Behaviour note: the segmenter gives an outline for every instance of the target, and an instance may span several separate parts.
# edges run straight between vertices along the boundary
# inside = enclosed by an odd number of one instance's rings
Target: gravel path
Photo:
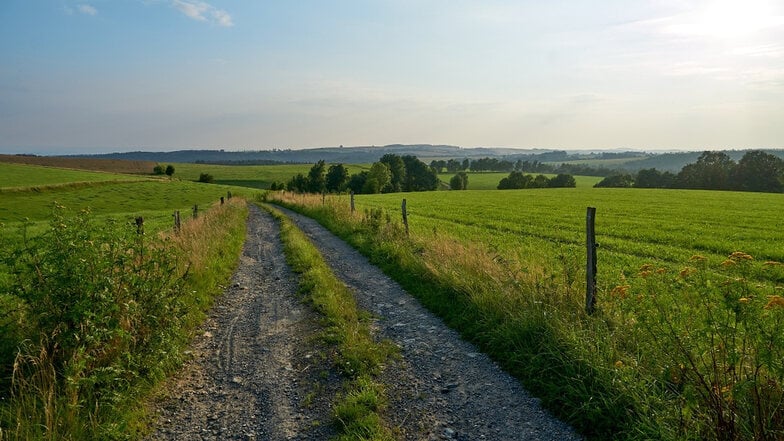
[[[330,421],[330,404],[342,382],[329,368],[324,356],[325,350],[314,336],[320,329],[315,314],[298,300],[296,275],[292,273],[285,262],[277,222],[267,213],[251,205],[243,254],[231,286],[216,302],[210,315],[192,346],[193,358],[167,387],[168,397],[154,404],[158,415],[157,429],[148,439],[155,440],[322,440],[335,436]]]
[[[316,315],[297,298],[297,279],[285,262],[277,222],[267,213],[251,205],[243,256],[231,286],[218,300],[192,347],[192,358],[168,386],[166,396],[153,404],[159,420],[149,440],[326,440],[336,435],[330,422],[330,404],[340,389],[341,380],[329,367],[328,351],[316,336],[320,329]],[[401,347],[401,357],[390,361],[382,377],[390,401],[386,417],[400,440],[573,440],[580,439],[568,426],[549,415],[516,381],[441,322],[363,256],[309,218],[284,210],[318,247],[338,277],[355,292],[360,307],[375,314],[373,326],[378,338],[389,339]]]
[[[374,324],[379,337],[390,339],[400,346],[402,359],[387,368],[384,379],[390,399],[388,419],[395,424],[402,438],[410,440],[432,439],[481,440],[580,440],[569,426],[553,417],[541,408],[537,399],[530,396],[519,383],[473,346],[463,341],[456,332],[450,329],[358,252],[311,219],[284,209],[285,213],[305,232],[320,250],[335,273],[348,287],[355,291],[360,307],[372,313],[378,318]]]

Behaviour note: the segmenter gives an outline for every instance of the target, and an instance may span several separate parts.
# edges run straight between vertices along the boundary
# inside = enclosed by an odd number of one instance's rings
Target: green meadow
[[[212,175],[216,184],[220,184],[262,189],[268,189],[273,182],[281,182],[285,183],[298,173],[307,174],[313,164],[252,165],[216,165],[208,164],[174,163],[175,171],[174,177],[186,180],[197,181],[201,173],[206,173]],[[351,175],[369,169],[370,165],[355,165],[345,164]]]
[[[358,209],[379,208],[399,212],[402,196],[407,199],[409,222],[412,230],[422,234],[430,234],[434,231],[467,241],[478,241],[503,254],[528,262],[555,267],[563,256],[582,256],[584,252],[586,207],[597,207],[596,231],[599,248],[600,280],[607,285],[617,283],[620,277],[636,271],[641,265],[652,262],[673,267],[684,264],[695,254],[705,255],[711,263],[718,264],[734,251],[745,251],[759,260],[784,261],[784,216],[784,196],[776,194],[706,191],[629,189],[600,189],[579,187],[572,189],[539,189],[496,191],[476,191],[374,195],[357,195],[355,199]]]
[[[422,302],[517,377],[551,410],[591,439],[738,440],[782,439],[784,435],[784,221],[784,198],[781,194],[672,190],[576,188],[493,191],[471,190],[355,196],[356,213],[350,213],[348,196],[333,196],[323,203],[320,198],[273,192],[266,197],[318,219],[369,257]],[[591,315],[585,311],[586,262],[585,229],[586,207],[596,207],[596,238],[599,244],[597,310]],[[401,226],[401,199],[406,198],[410,237]]]
[[[0,190],[6,192],[11,189],[23,189],[27,187],[39,187],[66,184],[109,181],[121,181],[142,180],[146,178],[135,175],[120,174],[94,171],[74,170],[33,165],[16,164],[0,162]]]
[[[24,165],[0,165],[4,173],[0,185],[0,439],[140,439],[146,432],[150,420],[143,403],[160,383],[183,363],[186,346],[215,296],[221,293],[234,268],[245,237],[246,200],[236,197],[219,204],[229,190],[236,196],[252,196],[252,190],[172,179],[142,177]],[[176,235],[173,230],[172,213],[180,209],[183,224]],[[138,235],[133,220],[138,216],[145,217],[145,235]],[[198,219],[191,217],[192,206],[199,205]]]
[[[147,229],[160,230],[172,225],[172,215],[175,210],[181,211],[181,217],[191,216],[192,207],[197,206],[204,210],[217,203],[230,192],[236,195],[249,195],[256,190],[242,189],[233,186],[198,183],[176,179],[139,177],[138,176],[62,169],[29,165],[0,164],[8,173],[3,178],[0,188],[0,223],[6,224],[6,231],[13,232],[13,224],[25,221],[36,224],[50,219],[55,204],[63,207],[72,214],[87,209],[95,215],[113,217],[131,222],[136,216],[144,216]]]
[[[510,173],[498,172],[468,172],[468,190],[496,190],[501,179],[508,177]],[[578,188],[594,187],[592,186],[598,182],[603,178],[590,176],[575,176],[575,180]],[[449,181],[456,173],[440,173],[438,176],[440,180],[448,185]],[[544,174],[549,178],[557,176],[553,174]]]

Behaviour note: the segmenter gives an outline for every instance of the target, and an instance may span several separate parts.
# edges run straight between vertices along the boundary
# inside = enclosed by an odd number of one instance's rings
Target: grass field
[[[703,254],[714,264],[720,263],[732,252],[742,250],[762,260],[784,261],[784,216],[784,197],[773,194],[704,191],[577,188],[573,189],[537,189],[496,192],[474,191],[438,193],[415,193],[388,195],[357,195],[355,199],[358,209],[379,208],[400,212],[400,198],[407,197],[410,227],[421,234],[432,233],[433,229],[460,239],[478,241],[505,255],[512,255],[524,261],[542,263],[544,258],[551,267],[563,254],[581,256],[584,252],[586,206],[597,207],[596,227],[602,279],[605,283],[616,283],[620,275],[634,272],[644,263],[654,262],[669,266],[682,264],[695,254]]]
[[[42,166],[0,162],[0,191],[17,190],[29,187],[39,187],[88,182],[117,181],[142,180],[147,178],[132,175],[106,172],[75,170]]]
[[[244,238],[247,210],[244,199],[235,197],[221,206],[219,200],[230,191],[236,196],[252,196],[254,190],[177,180],[27,165],[0,163],[0,320],[0,439],[140,439],[145,431],[144,399],[154,386],[181,364],[186,345],[215,295],[221,293],[236,264]],[[172,211],[182,210],[182,229],[174,235]],[[143,236],[138,235],[133,219],[141,214],[145,219]],[[191,206],[199,205],[199,219],[191,218]],[[55,209],[55,202],[67,210]]]
[[[0,154],[0,163],[9,163],[24,164],[71,169],[101,171],[115,173],[138,174],[152,174],[156,163],[151,161],[125,160],[62,157],[40,156],[10,155],[6,155]]]
[[[523,381],[551,410],[580,429],[586,436],[597,439],[716,439],[733,440],[782,439],[784,432],[784,283],[784,219],[784,199],[775,194],[698,191],[576,188],[503,191],[430,192],[382,195],[356,195],[357,214],[348,213],[348,197],[338,195],[322,205],[321,198],[275,193],[268,196],[320,220],[362,251],[413,294]],[[594,315],[585,313],[585,207],[597,207],[598,275],[598,309]],[[406,197],[411,237],[400,228],[400,206],[402,197]]]
[[[482,172],[468,172],[468,190],[496,190],[501,179],[508,177],[510,173]],[[585,176],[575,176],[576,183],[578,188],[582,188],[591,187],[602,179],[601,177]],[[456,174],[452,173],[442,173],[438,175],[440,180],[448,185],[449,181]],[[556,176],[551,174],[544,174],[550,178]]]
[[[230,185],[261,189],[268,189],[273,182],[286,182],[299,173],[306,175],[313,164],[254,165],[216,165],[204,164],[176,163],[174,176],[181,179],[194,181],[198,180],[201,173],[206,173],[213,176],[216,184]],[[351,175],[365,170],[369,170],[369,165],[355,165],[345,164]]]

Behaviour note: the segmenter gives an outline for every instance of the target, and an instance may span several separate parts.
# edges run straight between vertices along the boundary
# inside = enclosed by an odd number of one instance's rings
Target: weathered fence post
[[[144,233],[144,229],[143,224],[144,224],[144,220],[142,216],[140,216],[135,218],[135,222],[137,227],[137,233],[138,235],[142,235]]]
[[[221,205],[224,205],[224,197],[222,196],[221,195],[220,200]]]
[[[354,213],[355,211],[354,194],[354,190],[350,191],[350,207],[351,213]]]
[[[231,191],[228,191],[227,194],[227,199],[231,199],[232,198],[232,194]]]
[[[174,220],[174,226],[175,232],[179,233],[181,227],[180,214],[179,210],[178,210],[173,213]]]
[[[402,211],[402,215],[403,221],[405,228],[407,238],[409,235],[409,228],[407,214],[407,205],[405,197],[402,201],[402,207],[401,205]]]
[[[193,219],[197,219],[198,217],[198,205],[194,205],[193,208]]]
[[[591,314],[594,312],[596,300],[597,250],[598,245],[595,240],[595,217],[596,207],[588,207],[586,217],[586,238],[587,256],[586,279],[586,313]]]

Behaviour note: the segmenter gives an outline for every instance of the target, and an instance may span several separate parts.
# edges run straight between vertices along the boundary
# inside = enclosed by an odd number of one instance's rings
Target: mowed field
[[[508,177],[510,173],[500,172],[468,172],[468,190],[496,190],[501,179]],[[575,176],[576,184],[578,188],[584,188],[591,187],[603,179],[601,177],[587,176]],[[441,181],[448,185],[449,181],[456,174],[452,173],[440,173],[438,176]],[[551,174],[543,174],[549,178],[555,177],[557,175]],[[538,173],[532,173],[535,177]]]
[[[14,224],[25,221],[44,222],[50,218],[55,203],[73,213],[86,209],[99,216],[110,216],[129,221],[138,216],[143,216],[148,229],[164,228],[172,223],[173,210],[180,210],[182,216],[190,216],[192,206],[198,206],[203,210],[216,203],[230,191],[235,195],[250,194],[253,190],[221,185],[197,183],[177,179],[142,177],[131,175],[94,172],[18,164],[0,164],[0,197],[0,220],[10,232]]]
[[[285,183],[298,173],[307,174],[313,164],[252,165],[219,165],[184,163],[174,163],[175,171],[174,176],[181,179],[195,181],[199,179],[200,174],[205,173],[212,175],[216,184],[230,185],[261,189],[268,189],[273,182],[280,182]],[[350,175],[370,169],[370,165],[358,164],[360,165],[344,164],[348,168]]]
[[[673,268],[683,267],[693,255],[704,255],[711,264],[720,264],[734,251],[744,251],[759,260],[784,261],[784,195],[774,194],[707,191],[578,188],[567,189],[538,189],[495,191],[462,191],[355,196],[358,210],[379,207],[400,213],[401,198],[406,197],[411,230],[421,234],[443,234],[465,241],[481,242],[503,256],[510,256],[534,266],[558,273],[574,270],[584,272],[586,207],[596,207],[596,233],[599,244],[599,282],[609,287],[619,284],[622,277],[636,273],[644,263],[655,263]]]

